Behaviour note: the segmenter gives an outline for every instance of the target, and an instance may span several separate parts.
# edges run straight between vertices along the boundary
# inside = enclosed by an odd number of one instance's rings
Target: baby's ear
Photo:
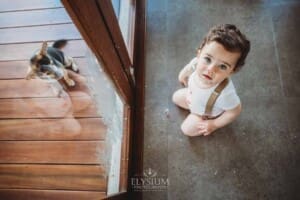
[[[41,56],[42,55],[46,55],[47,53],[47,49],[48,45],[46,41],[42,43],[42,47],[40,51]]]
[[[199,59],[201,53],[201,49],[199,47],[197,50],[197,54],[196,54]]]
[[[236,74],[239,70],[240,68],[236,66],[235,66],[231,73],[232,74]]]

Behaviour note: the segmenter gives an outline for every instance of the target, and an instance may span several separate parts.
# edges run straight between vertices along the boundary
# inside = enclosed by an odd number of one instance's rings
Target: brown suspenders
[[[217,86],[210,96],[208,100],[205,108],[205,112],[204,115],[200,116],[204,119],[209,119],[212,112],[213,107],[217,99],[221,93],[222,91],[227,85],[229,81],[226,77],[218,86]],[[197,63],[197,62],[193,63],[192,62],[192,67],[193,71],[195,71]]]
[[[205,114],[201,117],[204,119],[208,119],[211,114],[213,107],[217,99],[222,91],[226,86],[228,83],[229,82],[227,78],[223,80],[215,89],[210,96],[207,102],[205,110]]]

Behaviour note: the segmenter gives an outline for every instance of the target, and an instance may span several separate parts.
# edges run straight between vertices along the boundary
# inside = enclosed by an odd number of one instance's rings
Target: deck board
[[[0,62],[0,80],[3,79],[24,79],[26,76],[29,66],[29,58],[28,60],[14,61],[4,61]],[[85,58],[76,58],[74,59],[78,66],[80,71],[80,74],[85,76],[90,75],[90,73],[88,67],[87,62]]]
[[[4,44],[0,45],[0,53],[1,51],[0,57],[0,61],[4,61],[23,60],[29,60],[32,56],[36,50],[40,49],[42,44],[41,42],[34,42],[36,43],[15,44]],[[82,40],[70,40],[65,52],[66,52],[67,55],[74,57],[84,57],[86,53],[87,47],[86,43]],[[45,41],[49,41],[46,38]],[[51,45],[51,42],[48,44]]]
[[[59,0],[0,0],[0,126],[0,199],[13,200],[41,199],[46,200],[54,199],[61,200],[97,200],[105,197],[107,188],[107,174],[103,164],[106,163],[105,147],[107,127],[103,122],[93,98],[92,93],[88,86],[90,75],[86,58],[87,46]],[[61,93],[51,87],[50,82],[38,79],[25,80],[29,65],[29,60],[36,51],[40,49],[43,41],[47,41],[51,45],[56,39],[68,39],[69,43],[64,50],[65,54],[74,58],[80,68],[80,75],[70,71],[69,75],[76,83],[75,87],[68,87]]]
[[[22,189],[0,189],[0,199],[11,200],[54,200],[52,199],[59,200],[97,200],[104,199],[105,195],[105,192],[83,191],[77,191],[55,190],[42,190]]]
[[[66,96],[67,97],[55,98],[40,98],[18,99],[0,99],[0,119],[27,118],[59,118],[82,117],[100,117],[97,113],[97,109],[90,96],[82,97],[74,97],[74,98]]]
[[[44,1],[38,0],[25,0],[27,1],[21,0],[0,0],[0,12],[16,11],[21,10],[43,9],[47,9],[52,8],[62,7],[62,5],[60,1],[58,0],[42,0]]]
[[[57,81],[53,80],[50,82],[46,80],[36,79],[27,80],[23,79],[18,79],[16,80],[0,80],[0,99],[5,98],[26,98],[35,97],[33,98],[42,97],[59,97],[59,93],[63,90],[63,88]],[[91,93],[86,89],[77,89],[80,88],[80,83],[75,83],[77,84],[73,87],[69,88],[68,96],[69,95],[73,97],[78,96],[85,96]]]
[[[24,27],[0,29],[0,43],[2,44],[19,43],[38,42],[42,42],[46,40],[55,40],[63,38],[66,39],[81,39],[80,33],[79,33],[74,24],[70,23],[72,24],[62,24],[43,26]]]
[[[106,191],[106,178],[101,174],[105,174],[105,169],[100,165],[42,165],[30,164],[32,165],[24,164],[0,164],[0,188],[7,189],[46,189],[74,190],[83,190],[102,191]]]
[[[105,140],[106,127],[102,121],[102,118],[80,118],[78,119],[70,118],[68,119],[28,119],[6,120],[0,120],[0,140],[38,140],[40,141],[47,140]]]
[[[34,79],[30,80],[18,79],[20,80],[0,80],[0,98],[11,98],[32,97],[58,97],[59,91],[59,87],[56,86],[55,83],[49,83],[43,80],[38,79]]]
[[[56,9],[34,10],[27,11],[11,12],[7,12],[1,13],[0,11],[0,28],[18,27],[25,26],[32,26],[43,25],[43,26],[47,25],[65,23],[70,23],[72,22],[70,18],[66,12],[64,8],[56,8]]]
[[[104,143],[101,141],[0,141],[0,163],[31,163],[40,164],[38,163],[47,164],[87,164],[101,164],[104,154]]]

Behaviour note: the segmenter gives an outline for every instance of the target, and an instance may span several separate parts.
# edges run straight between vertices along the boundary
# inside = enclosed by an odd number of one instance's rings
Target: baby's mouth
[[[204,79],[213,80],[211,79],[213,78],[208,75],[204,74],[202,75],[206,78]]]

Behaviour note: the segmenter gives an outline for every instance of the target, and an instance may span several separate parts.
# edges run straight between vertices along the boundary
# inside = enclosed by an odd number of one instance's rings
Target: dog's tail
[[[59,49],[61,49],[67,45],[68,41],[65,39],[59,39],[61,40],[57,40],[53,43],[52,47]]]

